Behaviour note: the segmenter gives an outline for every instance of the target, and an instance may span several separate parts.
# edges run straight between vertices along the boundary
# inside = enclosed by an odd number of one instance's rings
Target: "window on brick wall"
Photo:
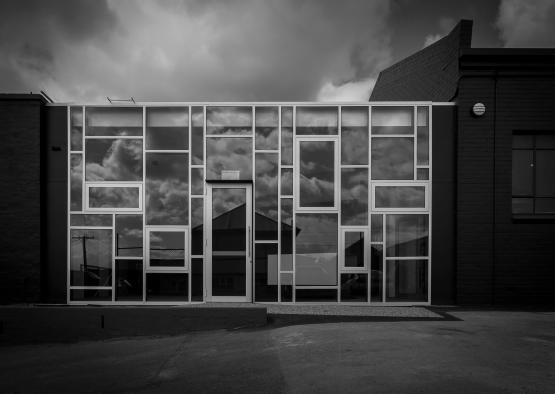
[[[555,215],[555,132],[550,133],[514,133],[512,143],[512,213],[516,215]]]

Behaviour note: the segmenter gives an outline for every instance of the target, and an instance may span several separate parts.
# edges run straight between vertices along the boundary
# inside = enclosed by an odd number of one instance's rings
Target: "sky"
[[[78,102],[106,103],[106,97],[142,101],[367,101],[380,70],[436,41],[449,32],[460,19],[474,19],[473,47],[555,47],[555,0],[437,0],[184,0],[149,1],[113,0],[1,0],[0,5],[0,92],[9,93],[46,91],[55,102]]]

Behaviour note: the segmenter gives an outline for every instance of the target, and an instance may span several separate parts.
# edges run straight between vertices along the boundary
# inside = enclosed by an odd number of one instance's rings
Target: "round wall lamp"
[[[477,103],[473,105],[472,110],[472,114],[477,117],[480,117],[484,115],[486,111],[486,108],[484,104],[482,103]]]

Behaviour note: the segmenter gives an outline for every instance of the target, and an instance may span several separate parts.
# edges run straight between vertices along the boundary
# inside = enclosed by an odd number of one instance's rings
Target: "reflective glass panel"
[[[533,195],[533,182],[534,178],[533,155],[534,155],[533,150],[512,150],[512,196],[529,196]]]
[[[246,190],[243,188],[214,188],[212,191],[212,250],[218,252],[235,251],[246,252]]]
[[[70,211],[81,211],[82,207],[83,183],[83,171],[82,154],[71,154],[70,157]]]
[[[104,229],[96,229],[92,230],[70,230],[70,286],[112,286],[112,230]]]
[[[255,107],[255,148],[261,150],[277,150],[279,143],[279,130],[278,107]]]
[[[83,121],[83,112],[82,107],[70,107],[71,137],[71,151],[81,151],[82,147],[83,127],[82,129]]]
[[[143,111],[142,107],[87,107],[85,110],[86,135],[93,136],[139,136],[143,134]]]
[[[375,208],[425,208],[426,196],[424,186],[375,186]]]
[[[193,258],[191,261],[191,276],[191,301],[198,301],[200,302],[204,300],[204,291],[203,268],[203,258]]]
[[[372,244],[371,247],[371,257],[370,255],[371,263],[371,301],[378,302],[382,302],[383,288],[383,244]]]
[[[89,191],[88,200],[89,208],[105,208],[109,209],[120,208],[127,208],[140,209],[140,187],[88,187],[88,193]]]
[[[386,301],[409,301],[413,302],[418,301],[427,301],[428,295],[427,285],[428,279],[428,265],[426,260],[386,260],[387,271],[386,280]]]
[[[306,213],[296,215],[296,285],[337,285],[337,263],[338,250],[337,239],[338,223],[337,214],[333,213]]]
[[[282,168],[281,171],[281,195],[288,196],[293,195],[293,169],[289,168]]]
[[[110,289],[105,290],[101,289],[70,289],[70,297],[71,301],[112,301],[112,290]]]
[[[86,181],[142,181],[143,169],[143,155],[142,140],[134,139],[88,139],[85,143],[86,165]]]
[[[255,160],[256,179],[255,184],[255,236],[257,240],[277,240],[278,236],[278,153],[256,153]]]
[[[149,265],[152,267],[185,267],[185,231],[173,230],[171,231],[150,231],[149,236],[150,247],[149,250]]]
[[[344,231],[344,266],[348,268],[359,268],[364,267],[365,263],[364,261],[365,247],[365,237],[364,232],[354,231]]]
[[[194,255],[203,255],[203,247],[204,243],[203,238],[203,221],[204,215],[203,211],[204,205],[204,200],[201,198],[192,198],[191,201],[191,253]]]
[[[203,195],[204,193],[204,176],[203,172],[204,172],[203,168],[191,168],[191,194],[194,195]]]
[[[146,153],[146,219],[147,225],[184,225],[188,224],[188,207],[189,203],[188,199],[189,195],[188,186],[188,153]]]
[[[92,214],[70,214],[70,226],[87,226],[112,227],[112,215]]]
[[[219,138],[211,137],[206,139],[207,151],[206,178],[209,180],[252,180],[252,138]]]
[[[335,135],[338,131],[338,107],[296,107],[296,135]]]
[[[143,297],[143,273],[142,260],[130,260],[127,259],[123,260],[116,260],[115,264],[116,274],[116,282],[115,287],[117,301],[142,301]]]
[[[281,271],[293,271],[293,255],[292,257],[293,249],[293,199],[281,199]]]
[[[342,107],[341,130],[341,164],[359,165],[368,164],[368,148],[369,144],[368,127],[368,107]]]
[[[417,180],[429,180],[429,169],[427,168],[417,168]]]
[[[281,302],[292,302],[293,279],[293,275],[290,273],[281,273]]]
[[[417,110],[417,165],[429,165],[429,121],[428,119],[429,115],[428,107],[418,107]]]
[[[536,197],[555,197],[555,150],[536,150],[536,167]]]
[[[341,302],[368,302],[368,275],[359,273],[353,273],[351,274],[341,274]]]
[[[401,137],[397,138],[393,137],[382,137],[378,138],[372,138],[371,161],[371,167],[372,179],[377,180],[410,180],[414,179],[414,149],[413,138],[409,138]]]
[[[189,143],[189,112],[187,107],[151,107],[146,109],[146,149],[155,150],[187,150]]]
[[[372,109],[372,134],[402,134],[413,135],[414,131],[413,127],[414,123],[413,114],[413,107],[384,107],[374,106]]]
[[[192,126],[191,145],[192,164],[197,165],[204,164],[204,112],[202,107],[191,107],[191,122]]]
[[[115,252],[116,256],[120,256],[143,257],[143,224],[142,215],[115,215]]]
[[[335,166],[334,141],[299,141],[299,155],[300,159],[299,168],[299,205],[302,207],[334,207],[335,203]]]
[[[185,273],[146,273],[146,297],[147,301],[177,301],[184,302],[188,301],[188,275]]]
[[[281,164],[286,165],[293,165],[293,126],[292,111],[292,107],[282,107],[281,128]]]
[[[278,245],[277,244],[255,244],[255,301],[262,302],[277,302],[278,298],[278,277],[279,273],[278,268]]]
[[[296,289],[296,302],[326,302],[326,303],[338,301],[338,293],[337,289]]]
[[[383,242],[383,215],[379,214],[372,214],[371,217],[371,242]]]
[[[364,168],[341,168],[341,221],[342,225],[368,225],[368,169]]]
[[[386,240],[387,244],[387,257],[403,257],[428,256],[428,214],[392,214],[386,216],[387,236]]]
[[[206,131],[208,135],[252,135],[252,127],[253,123],[252,114],[252,107],[206,107]]]

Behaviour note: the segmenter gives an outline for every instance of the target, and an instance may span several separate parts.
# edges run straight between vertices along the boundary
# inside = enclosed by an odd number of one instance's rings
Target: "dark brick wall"
[[[492,74],[468,75],[461,79],[458,100],[459,115],[458,162],[457,267],[457,301],[461,304],[539,304],[555,302],[555,224],[547,222],[524,223],[513,220],[511,210],[511,143],[513,130],[550,130],[555,132],[555,77],[546,75],[522,75]],[[488,110],[483,118],[475,118],[470,113],[471,106],[477,102],[483,102]]]
[[[450,101],[456,95],[459,72],[458,61],[460,48],[470,48],[472,33],[472,21],[462,20],[448,35],[435,43],[382,71],[379,76],[371,95],[370,100],[375,101],[386,101],[390,100],[397,101],[410,101],[414,100],[425,101]]]
[[[0,95],[0,129],[2,141],[0,145],[0,214],[0,222],[2,226],[2,235],[0,243],[0,303],[31,302],[39,301],[41,286],[41,184],[40,180],[41,172],[40,160],[41,142],[41,126],[43,106],[40,98],[29,94],[24,100]]]

